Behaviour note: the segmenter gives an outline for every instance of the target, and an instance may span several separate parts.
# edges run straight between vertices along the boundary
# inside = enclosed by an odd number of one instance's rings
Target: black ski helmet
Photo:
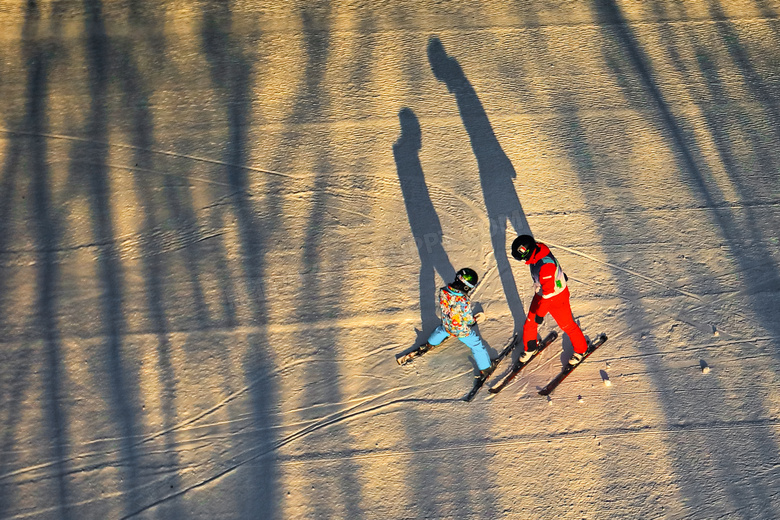
[[[451,284],[454,288],[465,292],[469,292],[477,285],[478,279],[477,273],[472,268],[461,268],[456,274],[455,281]]]
[[[533,253],[537,246],[536,242],[532,236],[528,235],[519,235],[513,242],[511,251],[514,258],[521,261],[527,261]]]

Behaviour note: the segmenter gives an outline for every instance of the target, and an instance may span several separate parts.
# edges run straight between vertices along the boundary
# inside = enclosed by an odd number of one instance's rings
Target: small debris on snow
[[[552,403],[552,399],[551,396],[548,395],[547,398],[548,405],[552,406],[550,405],[554,404]]]
[[[603,382],[605,386],[609,386],[608,387],[612,385],[612,383],[607,372],[601,369],[600,374]]]
[[[704,360],[700,360],[700,367],[703,374],[707,374],[710,372],[710,368],[708,364]]]
[[[584,399],[583,399],[582,395],[578,395],[578,401],[580,404],[584,403]]]

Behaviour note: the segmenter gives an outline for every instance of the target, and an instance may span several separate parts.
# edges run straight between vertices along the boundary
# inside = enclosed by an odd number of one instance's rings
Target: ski
[[[396,356],[396,360],[399,365],[404,365],[410,362],[416,358],[436,348],[440,347],[449,341],[453,337],[452,336],[445,338],[442,342],[437,345],[433,346],[428,345],[428,343],[424,343],[420,345],[416,348],[407,353]]]
[[[463,399],[464,401],[469,402],[473,399],[488,378],[495,370],[498,365],[512,350],[515,346],[519,336],[515,334],[507,345],[499,354],[496,358],[491,361],[491,372],[484,377],[480,376],[476,377],[473,387]]]
[[[548,346],[555,341],[558,337],[557,331],[551,331],[541,342],[539,348],[533,356],[525,362],[522,362],[518,360],[513,364],[510,371],[500,383],[488,389],[491,394],[497,394],[507,386],[522,370],[528,364],[540,353]]]
[[[557,376],[542,389],[538,393],[543,396],[546,396],[553,392],[562,381],[575,369],[579,366],[596,350],[607,340],[606,334],[602,333],[595,340],[591,342],[582,360],[575,365],[566,365]]]

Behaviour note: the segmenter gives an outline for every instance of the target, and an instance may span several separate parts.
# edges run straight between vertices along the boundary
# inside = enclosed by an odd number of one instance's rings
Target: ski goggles
[[[526,246],[521,246],[515,251],[517,252],[516,257],[517,258],[521,260],[526,260],[530,257],[531,253],[531,249],[524,247]]]
[[[457,277],[457,281],[458,280],[464,284],[464,285],[470,289],[473,289],[475,286],[475,284],[473,284],[468,281],[461,275],[460,275],[458,276]]]

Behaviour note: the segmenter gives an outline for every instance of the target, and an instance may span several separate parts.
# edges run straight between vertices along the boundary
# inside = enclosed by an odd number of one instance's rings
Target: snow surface
[[[2,519],[357,519],[445,518],[580,519],[780,519],[780,394],[777,365],[780,342],[780,3],[776,0],[573,0],[417,1],[3,0],[0,7],[0,513]],[[515,233],[529,231],[550,245],[570,276],[573,310],[588,337],[606,331],[610,340],[546,399],[535,393],[558,372],[570,343],[560,339],[500,394],[463,402],[475,369],[467,349],[455,341],[402,368],[393,359],[433,331],[435,290],[466,265],[486,275],[475,298],[488,317],[479,329],[494,355],[521,325],[533,290],[527,268],[506,255]]]

